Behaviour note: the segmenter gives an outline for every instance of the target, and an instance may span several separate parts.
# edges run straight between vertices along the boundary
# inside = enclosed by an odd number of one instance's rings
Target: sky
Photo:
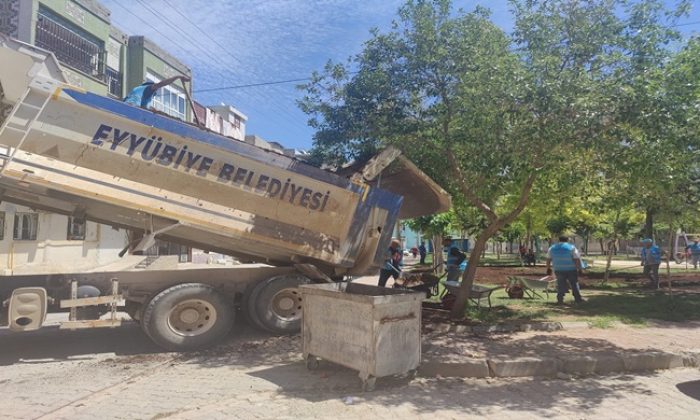
[[[189,66],[193,72],[194,99],[205,105],[229,104],[248,116],[246,132],[291,148],[310,149],[314,130],[307,125],[307,117],[295,104],[304,94],[295,87],[299,82],[200,92],[199,90],[308,78],[314,70],[320,70],[328,60],[343,62],[350,56],[359,53],[370,36],[371,27],[387,32],[403,0],[100,0],[112,13],[112,24],[131,35],[144,35]],[[470,11],[478,4],[492,10],[492,20],[506,31],[510,31],[513,23],[506,0],[454,0],[455,7]],[[690,16],[681,19],[679,29],[687,36],[700,33],[700,0],[692,0],[693,6]],[[675,0],[668,0],[668,4],[675,4]]]

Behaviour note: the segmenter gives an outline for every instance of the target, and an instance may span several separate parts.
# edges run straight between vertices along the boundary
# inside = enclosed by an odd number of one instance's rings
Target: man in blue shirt
[[[179,75],[164,80],[157,83],[150,81],[146,81],[132,90],[123,101],[125,102],[146,109],[148,109],[153,98],[157,92],[157,90],[171,84],[179,79],[183,82],[191,81],[189,77]]]
[[[653,240],[649,238],[641,239],[642,248],[640,253],[641,259],[641,265],[644,266],[644,274],[648,276],[650,280],[650,285],[648,286],[657,290],[659,286],[659,277],[658,272],[663,252],[657,245],[653,244]]]
[[[695,269],[697,269],[700,262],[700,242],[698,238],[695,238],[692,244],[688,245],[686,249],[690,255],[688,255],[692,258],[692,262]]]
[[[578,274],[581,270],[581,261],[579,252],[573,244],[568,243],[569,237],[560,235],[558,243],[551,246],[548,251],[546,258],[546,267],[548,275],[552,273],[552,265],[557,281],[557,304],[563,304],[564,296],[568,291],[570,285],[576,303],[582,303],[584,301],[581,295],[578,280]]]

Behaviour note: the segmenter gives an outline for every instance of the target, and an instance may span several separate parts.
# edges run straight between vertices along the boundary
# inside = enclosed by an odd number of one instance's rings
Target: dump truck
[[[208,346],[230,333],[236,311],[240,311],[256,326],[274,333],[287,334],[300,330],[302,301],[297,287],[304,283],[337,281],[374,272],[380,264],[397,220],[443,211],[450,207],[450,197],[396,149],[388,148],[364,164],[339,172],[323,170],[296,159],[214,133],[204,128],[69,85],[53,53],[4,36],[0,40],[0,200],[99,223],[134,233],[117,261],[88,271],[15,274],[10,266],[0,271],[1,324],[19,332],[41,328],[49,312],[68,312],[68,320],[60,324],[65,329],[115,327],[122,322],[116,312],[127,312],[156,344],[171,350],[190,350]],[[179,263],[176,258],[142,255],[158,239],[233,256],[246,264],[228,267]]]

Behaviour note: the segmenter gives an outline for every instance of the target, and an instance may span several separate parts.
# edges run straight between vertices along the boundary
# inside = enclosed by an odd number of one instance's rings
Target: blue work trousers
[[[557,280],[557,302],[563,302],[564,296],[568,291],[568,288],[571,287],[574,298],[576,302],[580,302],[583,300],[581,296],[578,281],[578,271],[555,271],[555,275]]]

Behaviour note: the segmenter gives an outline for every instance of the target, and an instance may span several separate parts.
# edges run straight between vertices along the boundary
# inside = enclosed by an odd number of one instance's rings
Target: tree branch
[[[454,153],[450,149],[446,149],[446,153],[452,174],[458,179],[460,189],[467,199],[476,207],[483,212],[491,223],[495,222],[498,218],[497,214],[472,191],[468,186],[465,178],[460,168]]]
[[[528,177],[525,182],[521,190],[521,191],[517,206],[502,219],[504,223],[502,224],[506,225],[510,223],[523,211],[526,206],[528,202],[529,196],[536,178],[536,172],[532,172]]]

